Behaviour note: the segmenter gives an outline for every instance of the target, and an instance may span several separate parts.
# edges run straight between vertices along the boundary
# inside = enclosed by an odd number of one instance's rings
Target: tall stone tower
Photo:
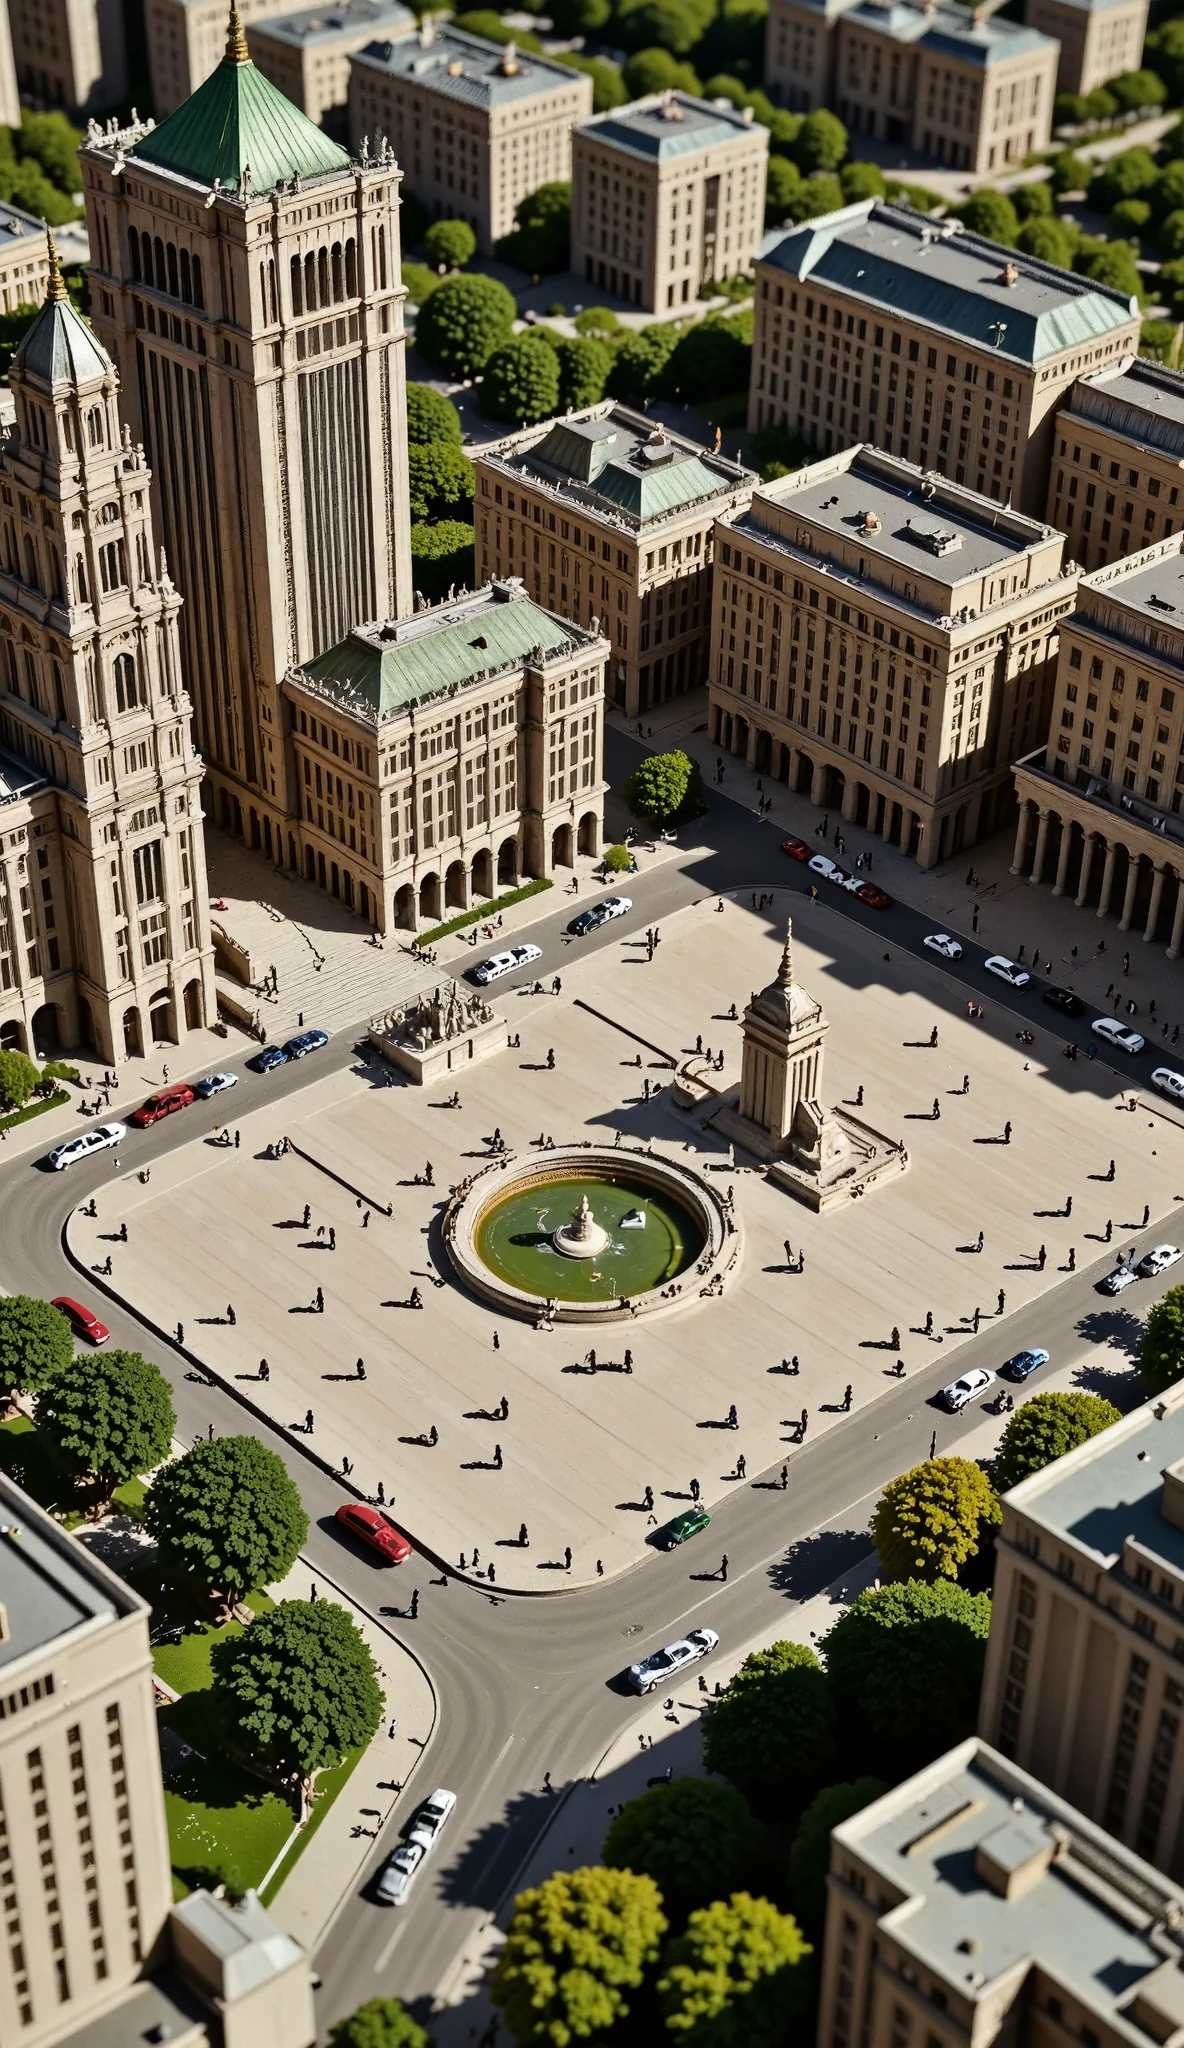
[[[792,922],[788,923],[780,965],[774,982],[753,997],[742,1018],[743,1043],[739,1114],[765,1132],[777,1150],[790,1138],[799,1102],[815,1102],[821,1094],[824,1042],[829,1026],[821,1007],[793,977]]]
[[[200,797],[202,762],[193,749],[176,632],[181,600],[153,546],[149,467],[117,416],[118,377],[110,358],[69,302],[51,242],[47,300],[11,363],[16,422],[0,455],[0,743],[41,772],[43,790],[29,794],[29,848],[10,869],[7,809],[0,923],[33,943],[10,950],[17,981],[25,980],[25,1012],[40,990],[48,1016],[31,1028],[11,1018],[29,1045],[90,1043],[106,1060],[142,1053],[154,1038],[175,1041],[216,1016]],[[0,990],[11,986],[0,960]]]
[[[413,610],[405,420],[405,370],[398,220],[400,174],[387,145],[354,161],[255,69],[233,7],[226,52],[220,67],[161,125],[90,131],[81,152],[90,240],[93,320],[122,371],[127,409],[155,470],[164,539],[185,605],[181,621],[182,661],[212,786],[206,805],[222,823],[279,860],[284,817],[299,808],[281,716],[280,682],[286,671],[340,643],[354,625]]]

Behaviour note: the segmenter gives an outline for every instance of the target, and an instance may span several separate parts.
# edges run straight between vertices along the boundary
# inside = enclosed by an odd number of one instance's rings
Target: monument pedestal
[[[433,1085],[506,1047],[507,1023],[479,996],[465,996],[452,982],[370,1020],[367,1038],[380,1054],[418,1085]]]

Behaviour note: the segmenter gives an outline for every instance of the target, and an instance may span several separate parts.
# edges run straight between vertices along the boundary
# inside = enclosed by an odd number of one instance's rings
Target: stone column
[[[1105,842],[1106,848],[1099,904],[1096,915],[1100,918],[1105,917],[1109,910],[1117,848],[1112,842]]]
[[[892,826],[896,803],[890,794],[885,797],[883,823],[881,833],[882,838],[885,844],[891,844]]]
[[[1128,863],[1128,874],[1122,913],[1119,923],[1119,929],[1124,932],[1129,929],[1132,918],[1135,899],[1141,867],[1142,856],[1130,855]]]
[[[1178,878],[1178,892],[1170,941],[1167,953],[1168,958],[1173,959],[1178,958],[1184,938],[1184,879]]]
[[[1066,878],[1072,844],[1072,825],[1070,820],[1064,818],[1061,822],[1061,835],[1056,874],[1052,894],[1058,897],[1064,894]]]
[[[1020,804],[1013,858],[1010,870],[1011,874],[1019,874],[1023,869],[1027,844],[1029,819],[1032,806],[1029,798],[1022,798]]]
[[[1166,874],[1166,865],[1160,864],[1154,868],[1152,889],[1148,915],[1143,937],[1145,944],[1153,941],[1159,916]]]
[[[816,807],[821,808],[823,804],[823,792],[825,784],[826,767],[824,763],[814,763],[810,794],[810,800]]]
[[[755,760],[759,735],[754,723],[749,721],[745,760],[747,766],[751,769],[755,767]]]
[[[849,774],[845,779],[841,811],[844,822],[851,822],[855,819],[858,806],[858,797],[859,785]]]
[[[1046,806],[1040,806],[1038,814],[1038,828],[1032,874],[1028,878],[1030,887],[1037,885],[1041,880],[1046,853],[1050,818],[1050,809]]]
[[[1077,907],[1082,907],[1086,901],[1095,851],[1098,843],[1097,835],[1090,830],[1084,833],[1081,867],[1078,890],[1075,901]]]

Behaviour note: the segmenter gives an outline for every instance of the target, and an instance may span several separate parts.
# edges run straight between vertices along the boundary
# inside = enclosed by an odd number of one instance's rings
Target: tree
[[[706,397],[747,389],[752,361],[752,315],[744,313],[730,316],[711,314],[684,330],[667,361],[661,381],[663,392],[691,404]]]
[[[1066,224],[1057,219],[1035,216],[1023,222],[1019,228],[1016,245],[1021,252],[1039,260],[1067,269],[1071,267],[1074,246],[1072,233]]]
[[[476,10],[455,17],[452,25],[466,33],[505,45],[513,42],[518,49],[538,55],[542,54],[542,44],[534,34],[509,27],[499,14],[491,10]]]
[[[1184,19],[1177,17],[1166,21],[1146,38],[1145,49],[1149,56],[1153,55],[1157,73],[1167,85],[1170,99],[1177,105],[1184,94]],[[1180,129],[1176,128],[1164,140],[1164,145],[1169,147],[1172,154],[1176,153],[1175,145],[1180,139]]]
[[[1142,356],[1162,362],[1170,362],[1177,346],[1179,331],[1176,320],[1144,320],[1141,325],[1138,353]]]
[[[408,450],[409,491],[412,520],[421,520],[438,517],[455,511],[470,511],[474,488],[473,467],[459,447],[443,442],[425,444],[410,443]]]
[[[459,447],[462,442],[462,428],[459,412],[447,398],[430,386],[410,382],[406,388],[407,439],[410,445],[425,445],[435,443],[449,443]]]
[[[1054,99],[1053,122],[1054,128],[1083,125],[1088,119],[1088,104],[1084,95],[1072,93],[1060,93]]]
[[[1152,207],[1146,199],[1139,198],[1120,201],[1111,211],[1109,218],[1110,231],[1117,237],[1137,237],[1148,225],[1152,216]],[[1137,241],[1131,245],[1138,248]]]
[[[164,1569],[176,1577],[235,1597],[283,1578],[292,1567],[309,1530],[298,1490],[279,1456],[252,1436],[233,1436],[200,1443],[164,1468],[148,1493],[143,1512],[145,1526],[158,1543]]]
[[[71,124],[64,114],[57,111],[38,114],[22,108],[20,128],[14,136],[15,149],[20,158],[34,160],[57,190],[71,199],[81,190],[82,180],[77,153],[83,139],[82,132]]]
[[[429,224],[429,213],[412,189],[404,185],[400,189],[400,228],[401,248],[405,250],[419,243]]]
[[[614,25],[625,47],[638,50],[654,46],[665,49],[678,58],[683,58],[700,42],[714,12],[713,0],[618,0]]]
[[[654,324],[629,334],[616,353],[606,386],[607,393],[628,403],[643,403],[657,389],[668,361],[679,339],[679,330],[672,324]]]
[[[775,1667],[752,1672],[749,1658],[725,1690],[705,1725],[704,1752],[707,1768],[762,1796],[811,1783],[830,1758],[833,1710],[825,1675],[813,1651],[802,1644],[773,1645],[784,1656]]]
[[[15,1391],[37,1394],[72,1363],[74,1355],[73,1333],[66,1316],[49,1302],[20,1294],[0,1298],[0,1388],[7,1394]]]
[[[584,309],[574,316],[573,324],[580,335],[615,336],[620,330],[619,316],[612,309],[601,306],[593,306]]]
[[[535,276],[550,274],[567,268],[570,258],[571,208],[571,184],[565,180],[542,185],[517,203],[514,229],[497,243],[497,253],[502,260],[513,263]]]
[[[634,815],[650,819],[660,825],[679,811],[690,789],[693,764],[689,756],[679,749],[670,753],[650,755],[628,776],[622,793],[627,806]]]
[[[1018,219],[1021,223],[1038,217],[1052,217],[1055,211],[1052,188],[1047,179],[1022,186],[1013,191],[1010,196]]]
[[[1112,121],[1118,113],[1118,102],[1112,93],[1104,87],[1096,87],[1086,97],[1087,118],[1091,123],[1100,124]]]
[[[806,173],[837,170],[847,156],[849,143],[847,129],[833,113],[823,107],[806,116],[797,135],[794,151],[799,167]]]
[[[627,1994],[640,1986],[646,1969],[655,1962],[668,1924],[658,1889],[650,1876],[587,1866],[570,1872],[558,1872],[538,1887],[519,1893],[491,1986],[491,1996],[520,2044],[551,2044],[560,2048],[611,2026],[630,2011]]]
[[[812,1951],[793,1918],[778,1911],[768,1900],[739,1891],[692,1913],[685,1933],[667,1944],[657,1989],[666,2017],[666,2030],[676,2038],[685,2037],[700,2048],[777,2048],[789,2038],[786,2022],[802,2012],[810,1997],[810,1977],[802,1962]]]
[[[352,2015],[335,2023],[330,2029],[329,2039],[334,2048],[433,2048],[433,2038],[412,2018],[399,1998],[376,1997],[359,2006]]]
[[[241,1633],[226,1635],[211,1645],[215,1706],[234,1746],[273,1769],[306,1782],[317,1770],[338,1765],[351,1750],[368,1744],[381,1722],[385,1702],[374,1658],[350,1615],[333,1601],[288,1599],[256,1618]]]
[[[1004,1430],[994,1467],[995,1483],[1001,1494],[1120,1420],[1120,1411],[1111,1403],[1093,1394],[1073,1392],[1048,1392],[1035,1395],[1013,1414]]]
[[[114,1348],[71,1363],[55,1374],[36,1400],[36,1424],[61,1462],[78,1475],[95,1474],[108,1493],[115,1486],[159,1464],[168,1455],[176,1423],[169,1385],[157,1366],[137,1353]]]
[[[653,1788],[626,1803],[610,1825],[601,1854],[605,1866],[647,1874],[656,1882],[667,1911],[676,1922],[682,1922],[690,1911],[740,1883],[751,1852],[753,1821],[743,1797],[732,1787],[689,1776]]]
[[[1087,190],[1092,174],[1092,166],[1089,161],[1071,151],[1065,151],[1054,157],[1051,166],[1051,180],[1055,195],[1060,196]]]
[[[559,367],[559,406],[562,411],[576,410],[597,403],[603,394],[606,380],[612,364],[612,356],[603,343],[586,335],[573,340],[560,338],[555,346]]]
[[[1143,286],[1136,264],[1137,252],[1131,243],[1123,241],[1107,241],[1083,236],[1076,247],[1073,262],[1074,271],[1141,303],[1144,295]],[[1173,250],[1167,253],[1175,254],[1180,252]]]
[[[1141,69],[1123,74],[1110,80],[1106,88],[1118,105],[1120,111],[1132,115],[1162,107],[1168,99],[1168,90],[1163,80],[1152,70]]]
[[[1173,211],[1184,207],[1184,161],[1176,159],[1166,164],[1156,184],[1146,195],[1150,202],[1155,216],[1161,220]]]
[[[1147,1312],[1137,1354],[1137,1365],[1145,1394],[1148,1398],[1162,1393],[1184,1375],[1184,1285],[1176,1285],[1150,1306]]]
[[[632,867],[633,857],[628,848],[619,844],[608,847],[604,852],[603,863],[605,870],[609,873],[628,873]]]
[[[465,274],[447,279],[433,291],[426,305],[421,308],[415,336],[420,352],[459,378],[470,377],[480,371],[493,353],[509,336],[516,313],[514,298],[502,283],[482,275]]]
[[[886,1776],[903,1777],[974,1731],[991,1611],[989,1594],[972,1594],[948,1581],[914,1581],[870,1589],[858,1595],[820,1644],[844,1754],[873,1769],[882,1761]]]
[[[624,65],[621,76],[630,99],[678,89],[696,97],[702,93],[701,79],[690,64],[680,63],[665,48],[646,48],[637,51]]]
[[[835,174],[821,172],[813,174],[802,183],[792,197],[788,210],[790,217],[797,221],[814,219],[838,210],[845,204],[841,182]]]
[[[871,1776],[822,1788],[803,1812],[790,1850],[789,1871],[793,1903],[798,1920],[809,1935],[820,1938],[825,1924],[827,1896],[826,1878],[831,1865],[831,1831],[888,1791],[887,1782]]]
[[[802,183],[801,175],[796,166],[787,157],[773,156],[768,159],[765,215],[766,225],[776,225],[785,219],[792,200]]]
[[[620,72],[614,65],[603,59],[566,52],[553,57],[551,61],[576,69],[591,77],[593,82],[593,113],[600,113],[626,103],[629,97]],[[607,0],[583,0],[588,6],[607,5]]]
[[[968,230],[991,241],[1011,247],[1015,245],[1019,226],[1015,208],[1009,197],[988,187],[972,194],[956,211]]]
[[[24,1053],[14,1050],[0,1051],[0,1104],[7,1108],[20,1108],[34,1092],[40,1079],[40,1073],[35,1063]]]
[[[553,0],[548,9],[555,34],[563,37],[594,36],[610,21],[612,10],[608,0]]]
[[[417,523],[412,525],[410,537],[414,587],[432,602],[444,599],[450,587],[473,588],[475,573],[474,548],[474,530],[471,524],[444,520],[434,524]]]
[[[62,225],[78,217],[80,210],[46,175],[38,163],[30,156],[17,161],[14,167],[0,166],[0,184],[4,196],[30,211],[35,211],[52,226]]]
[[[1106,213],[1122,199],[1144,196],[1155,186],[1160,175],[1160,167],[1151,151],[1143,147],[1135,147],[1125,151],[1101,165],[1090,179],[1088,190],[1089,204]]]
[[[843,165],[839,175],[844,200],[848,205],[864,199],[885,196],[886,182],[880,167],[874,163],[863,161],[853,161]]]
[[[405,256],[400,263],[401,281],[406,291],[409,305],[421,309],[433,291],[437,289],[441,281],[437,273],[424,264],[408,260]]]
[[[477,242],[475,234],[467,222],[459,219],[443,219],[429,226],[423,236],[423,246],[428,262],[436,267],[451,270],[461,270],[476,252]]]
[[[559,407],[559,366],[556,352],[542,336],[527,332],[509,339],[491,355],[486,363],[482,391],[482,408],[492,417],[517,425],[533,423],[553,415]]]
[[[758,77],[762,74],[764,43],[768,14],[768,0],[723,0],[719,10],[707,28],[697,55],[704,70],[718,66],[742,68],[746,77]]]
[[[977,1554],[982,1530],[998,1524],[1002,1513],[994,1490],[979,1465],[958,1456],[930,1459],[888,1483],[872,1516],[872,1537],[886,1575],[897,1580],[956,1578],[963,1563]]]

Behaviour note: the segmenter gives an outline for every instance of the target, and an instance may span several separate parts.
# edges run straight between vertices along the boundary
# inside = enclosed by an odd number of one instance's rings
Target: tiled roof
[[[49,385],[80,384],[105,376],[112,368],[111,360],[88,324],[80,316],[69,299],[50,234],[48,243],[49,273],[45,302],[14,354],[14,362],[21,372]]]
[[[764,133],[735,108],[707,102],[680,91],[651,95],[577,125],[580,135],[598,143],[650,159],[664,160]]]
[[[656,429],[647,417],[607,401],[589,411],[556,420],[528,445],[519,437],[489,454],[515,470],[540,479],[591,512],[621,510],[637,525],[755,484],[756,478],[739,466],[706,452],[694,443],[663,428]]]
[[[506,47],[449,27],[422,35],[389,42],[375,41],[353,56],[353,65],[375,70],[466,104],[486,110],[580,84],[581,73],[533,54],[507,55]]]

